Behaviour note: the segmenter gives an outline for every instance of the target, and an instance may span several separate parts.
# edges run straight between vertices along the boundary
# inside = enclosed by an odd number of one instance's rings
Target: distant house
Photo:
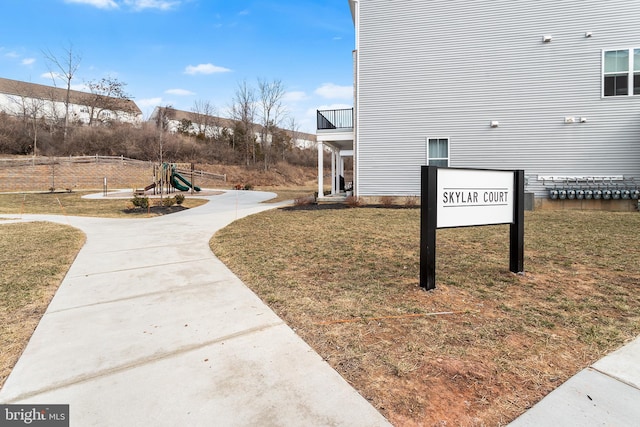
[[[637,189],[640,184],[640,12],[637,3],[621,0],[610,1],[542,0],[533,2],[502,0],[472,2],[467,0],[429,1],[349,0],[355,28],[354,73],[354,110],[318,111],[317,134],[320,154],[326,149],[332,150],[332,193],[339,193],[338,180],[344,172],[344,158],[354,156],[354,193],[361,198],[420,195],[420,170],[422,165],[525,170],[526,192],[533,193],[540,204],[555,196],[584,197],[587,189]],[[323,190],[322,163],[319,168],[319,192]]]
[[[181,133],[196,135],[202,134],[208,138],[219,137],[223,131],[232,136],[238,122],[234,120],[190,111],[186,111],[165,107],[155,107],[147,122],[157,123],[161,114],[165,115],[167,131],[174,133],[182,132]],[[295,138],[295,145],[299,148],[310,148],[315,147],[316,141],[316,135],[302,132],[294,132],[284,129],[278,129],[285,133],[289,138]],[[253,125],[256,142],[259,142],[261,138],[261,127],[258,123]]]
[[[67,90],[62,88],[0,78],[0,110],[11,115],[57,121],[64,119]],[[129,99],[113,98],[81,91],[71,90],[69,94],[69,121],[84,124],[100,122],[117,121],[126,123],[137,124],[142,121],[142,113],[134,101]]]

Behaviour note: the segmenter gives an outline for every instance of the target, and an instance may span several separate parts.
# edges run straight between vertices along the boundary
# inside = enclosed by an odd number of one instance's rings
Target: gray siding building
[[[464,0],[349,0],[356,30],[354,71],[355,91],[352,140],[332,141],[330,125],[318,130],[318,140],[326,146],[354,156],[354,193],[361,197],[420,195],[420,167],[427,164],[443,166],[526,170],[526,191],[535,193],[537,198],[548,198],[553,188],[636,188],[640,181],[640,9],[637,2],[625,0],[541,0],[535,1],[513,0],[472,1]],[[333,175],[343,173],[338,167]]]

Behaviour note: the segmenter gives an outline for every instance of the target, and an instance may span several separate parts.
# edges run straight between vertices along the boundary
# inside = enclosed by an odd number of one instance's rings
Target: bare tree
[[[22,97],[25,119],[29,120],[32,139],[33,141],[33,157],[37,156],[37,146],[38,138],[39,120],[44,114],[44,102],[42,99],[34,98],[26,98]]]
[[[279,80],[274,80],[270,82],[258,78],[258,86],[260,99],[261,143],[264,159],[264,169],[268,170],[270,161],[270,157],[273,135],[280,124],[283,118],[284,109],[282,105],[282,99],[285,93],[283,83]]]
[[[56,85],[56,75],[65,82],[66,88],[66,95],[64,103],[65,109],[65,113],[63,131],[63,142],[66,144],[68,129],[70,100],[71,94],[71,83],[80,64],[81,60],[81,56],[73,52],[73,45],[69,44],[68,48],[64,48],[64,56],[58,57],[49,50],[43,51],[43,53],[48,64],[50,74],[52,78],[54,87]]]
[[[254,127],[256,111],[256,97],[255,90],[244,81],[238,83],[230,109],[230,115],[236,122],[233,138],[235,142],[241,143],[244,149],[246,167],[249,166],[252,157],[254,165],[256,161],[255,138],[255,132]]]
[[[212,138],[218,138],[220,129],[216,114],[215,107],[208,101],[199,100],[201,101],[195,101],[192,108],[193,120],[198,129],[198,136],[202,136],[203,139]]]
[[[57,126],[64,122],[62,116],[64,112],[60,112],[56,106],[60,99],[56,95],[57,88],[51,87],[47,87],[43,93],[43,100],[45,100],[44,117],[46,122],[50,123],[49,130],[50,134],[54,135]]]
[[[164,168],[164,153],[163,138],[165,133],[168,129],[170,120],[176,117],[176,110],[172,106],[168,105],[164,107],[158,107],[158,113],[154,120],[159,131],[159,158],[160,168]],[[166,183],[165,180],[165,174],[161,172],[160,187],[160,198],[162,199]]]
[[[84,102],[89,109],[89,125],[92,125],[103,116],[103,113],[110,112],[124,111],[130,113],[134,112],[133,108],[129,108],[131,96],[125,92],[126,83],[120,81],[116,78],[109,76],[96,81],[89,81],[87,85],[91,93],[85,97]]]
[[[39,124],[39,119],[44,117],[45,113],[45,101],[37,94],[30,90],[16,88],[13,92],[20,95],[10,96],[9,98],[16,107],[14,111],[18,117],[22,118],[23,125],[25,132],[32,141],[33,155],[35,157],[37,153],[37,148]]]
[[[294,116],[290,116],[287,123],[288,133],[287,133],[289,138],[285,140],[281,148],[282,160],[286,160],[286,152],[292,150],[297,144],[298,140],[300,137],[300,132],[299,125]]]
[[[176,117],[176,110],[170,105],[163,107],[158,107],[157,114],[155,118],[155,122],[156,126],[159,131],[159,160],[161,164],[163,161],[163,137],[165,133],[169,128],[169,124],[172,119]]]

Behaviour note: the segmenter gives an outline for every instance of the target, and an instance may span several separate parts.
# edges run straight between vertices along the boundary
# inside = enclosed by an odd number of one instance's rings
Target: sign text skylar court
[[[447,168],[440,168],[433,166],[423,166],[421,174],[421,202],[420,285],[427,290],[435,289],[436,239],[436,229],[445,228],[505,224],[509,224],[510,272],[519,273],[524,271],[523,261],[524,243],[524,171]]]
[[[437,185],[435,186],[437,211],[437,227],[440,228],[494,224],[513,223],[514,180],[512,171],[467,169],[439,168],[437,172]]]
[[[442,204],[446,207],[477,206],[489,206],[499,204],[508,204],[509,193],[508,189],[501,188],[499,189],[490,188],[486,189],[481,188],[453,189],[444,188]]]

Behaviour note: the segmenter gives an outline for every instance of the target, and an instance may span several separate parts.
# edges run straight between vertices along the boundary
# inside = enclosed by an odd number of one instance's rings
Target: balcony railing
[[[353,108],[346,109],[326,110],[317,110],[317,130],[326,130],[349,129],[353,129]]]

